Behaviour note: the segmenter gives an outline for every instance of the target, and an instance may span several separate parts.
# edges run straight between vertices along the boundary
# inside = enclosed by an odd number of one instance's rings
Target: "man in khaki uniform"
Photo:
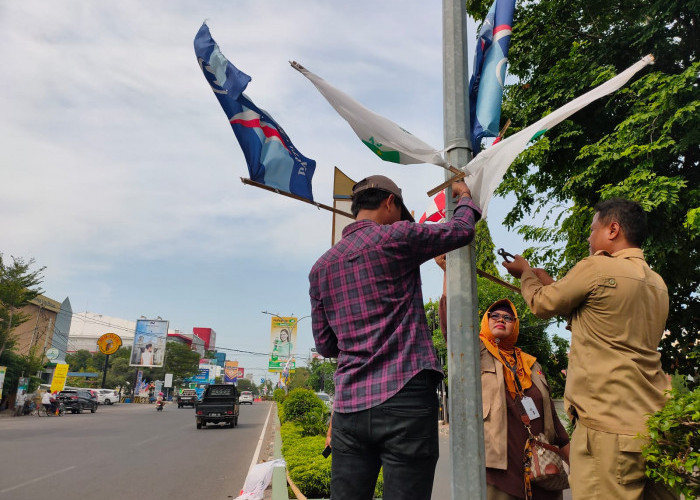
[[[659,410],[666,401],[665,391],[671,388],[667,376],[663,373],[657,349],[664,329],[669,307],[668,291],[662,278],[650,269],[640,248],[646,236],[646,215],[638,203],[613,198],[596,205],[589,238],[590,256],[582,260],[564,278],[555,282],[543,269],[533,269],[523,257],[517,255],[513,262],[502,263],[511,275],[521,279],[522,294],[534,314],[541,319],[559,315],[569,317],[572,334],[565,397],[566,410],[576,421],[570,452],[571,475],[570,482],[574,499],[602,499],[675,498],[658,485],[647,483],[641,449],[647,440],[636,435],[646,433],[645,423],[649,413]]]

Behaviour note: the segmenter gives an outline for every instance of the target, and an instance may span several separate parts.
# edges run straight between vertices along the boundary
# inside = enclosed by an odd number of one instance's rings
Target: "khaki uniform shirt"
[[[646,431],[645,424],[649,414],[660,409],[666,401],[665,391],[671,388],[668,379],[661,369],[660,355],[657,349],[664,330],[669,308],[669,301],[667,288],[661,277],[650,269],[640,248],[627,248],[611,255],[603,250],[581,261],[562,279],[545,287],[531,270],[526,271],[521,278],[522,294],[534,314],[542,319],[557,315],[570,316],[572,336],[565,392],[565,403],[570,414],[574,407],[583,425],[596,430],[618,434],[633,435]]]

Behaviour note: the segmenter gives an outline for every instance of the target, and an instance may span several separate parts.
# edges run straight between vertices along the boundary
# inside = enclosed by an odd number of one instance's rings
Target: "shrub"
[[[691,392],[681,393],[675,390],[671,391],[671,397],[663,408],[651,416],[647,422],[651,442],[643,448],[643,453],[647,463],[646,475],[657,482],[662,482],[672,490],[684,494],[686,498],[694,498],[700,494],[700,386]]]
[[[321,454],[325,446],[325,435],[304,436],[304,431],[301,425],[295,422],[288,422],[283,424],[280,430],[283,444],[282,451],[291,479],[308,498],[330,498],[331,458],[325,459]],[[375,497],[381,498],[383,494],[383,477],[380,473],[375,490]]]
[[[273,395],[272,397],[274,401],[278,403],[281,403],[285,400],[286,396],[285,391],[279,388],[274,390]]]
[[[325,416],[326,408],[324,404],[311,389],[296,388],[290,392],[282,404],[282,414],[280,418],[283,422],[291,421],[302,422],[306,421],[312,423],[320,416],[322,425],[325,420]],[[318,429],[318,434],[325,433],[325,430]],[[312,432],[306,435],[312,435]]]

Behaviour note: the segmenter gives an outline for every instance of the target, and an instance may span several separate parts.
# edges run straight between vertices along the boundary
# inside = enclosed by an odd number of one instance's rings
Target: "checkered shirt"
[[[476,221],[480,218],[480,211],[470,198],[463,197],[456,206],[453,218],[449,222],[440,224],[419,224],[402,221],[389,225],[381,225],[367,219],[352,223],[343,230],[343,238],[317,261],[309,274],[313,329],[317,351],[325,357],[337,357],[338,367],[335,376],[335,391],[334,410],[341,413],[356,412],[377,406],[394,395],[414,376],[422,370],[434,370],[442,375],[442,368],[436,356],[426,318],[421,287],[420,265],[432,258],[468,244],[474,237]]]

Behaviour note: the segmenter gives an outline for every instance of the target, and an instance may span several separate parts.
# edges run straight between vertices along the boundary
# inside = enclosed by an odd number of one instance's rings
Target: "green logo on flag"
[[[380,143],[375,142],[373,137],[370,137],[368,141],[362,140],[362,142],[378,156],[383,160],[395,163],[401,163],[400,158],[400,153],[396,151],[384,151],[381,149],[383,145]]]

